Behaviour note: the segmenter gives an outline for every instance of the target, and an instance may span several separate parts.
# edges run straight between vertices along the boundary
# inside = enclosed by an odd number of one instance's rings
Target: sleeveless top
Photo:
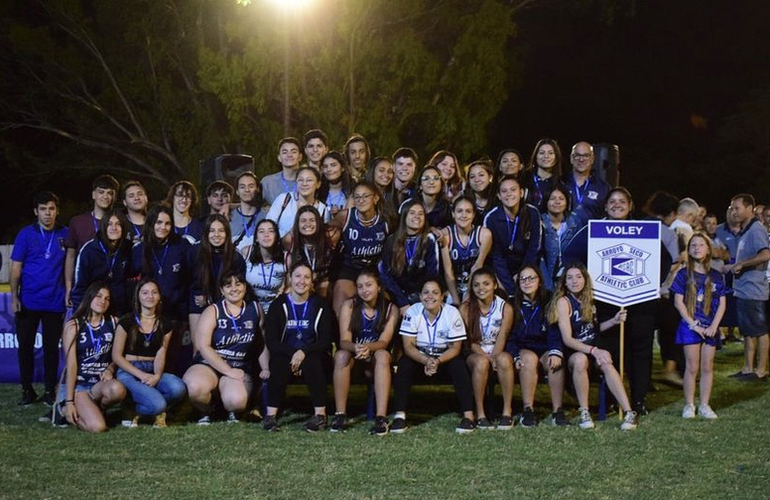
[[[101,380],[101,374],[112,362],[111,352],[116,324],[115,318],[105,317],[97,328],[93,328],[87,321],[76,320],[77,327],[76,350],[78,368],[77,383],[82,384],[95,384]]]
[[[480,238],[481,226],[474,226],[470,233],[467,245],[463,245],[459,237],[456,225],[454,224],[448,227],[450,237],[448,248],[452,264],[452,268],[460,297],[462,298],[469,288],[470,270],[475,263],[479,255],[480,249]]]
[[[576,297],[570,293],[564,296],[569,300],[571,310],[570,317],[570,321],[572,329],[572,337],[577,340],[585,344],[594,345],[598,335],[599,330],[594,307],[594,321],[589,323],[583,320],[580,307],[580,303]]]
[[[255,336],[259,334],[259,314],[255,302],[245,302],[241,312],[236,316],[231,316],[226,309],[225,300],[215,303],[217,318],[217,322],[211,338],[211,346],[215,351],[230,367],[248,370],[253,360]],[[208,364],[201,357],[202,364]]]
[[[343,253],[343,265],[347,267],[362,268],[376,264],[381,255],[388,232],[388,223],[380,214],[376,215],[371,225],[367,226],[363,225],[360,220],[360,212],[352,206],[348,211],[345,223],[342,231]]]
[[[480,344],[481,349],[487,354],[491,354],[501,330],[504,308],[506,301],[499,296],[495,296],[495,298],[490,309],[486,315],[481,314],[479,319],[482,336]]]
[[[267,263],[254,264],[248,260],[245,278],[253,290],[260,305],[265,314],[268,312],[270,305],[279,295],[286,275],[286,268],[284,263],[274,261]]]

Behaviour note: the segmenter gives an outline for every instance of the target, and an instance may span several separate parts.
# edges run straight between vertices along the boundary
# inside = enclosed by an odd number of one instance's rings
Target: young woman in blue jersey
[[[284,247],[288,248],[286,268],[291,268],[295,263],[304,262],[313,270],[314,289],[319,296],[326,298],[328,294],[331,277],[330,272],[336,256],[336,252],[341,233],[337,227],[326,224],[318,211],[313,206],[303,206],[297,211],[295,223],[288,238],[284,238]]]
[[[129,412],[131,418],[124,418],[123,425],[129,427],[136,427],[141,417],[154,417],[154,427],[166,427],[166,410],[180,401],[186,395],[186,386],[180,378],[170,373],[164,373],[166,356],[172,332],[172,324],[163,317],[159,289],[156,283],[148,278],[144,278],[136,285],[133,304],[133,311],[121,318],[116,329],[112,350],[112,358],[118,369],[116,377],[126,388],[131,395],[135,406],[135,413]]]
[[[109,314],[110,302],[110,291],[105,283],[97,281],[88,286],[79,306],[65,326],[63,334],[63,348],[66,360],[66,388],[63,413],[69,423],[89,432],[102,432],[108,430],[103,411],[109,405],[120,402],[125,398],[126,388],[114,377],[116,368],[111,355],[117,319]]]
[[[241,274],[245,273],[245,261],[232,242],[230,225],[227,219],[218,213],[208,216],[204,229],[204,236],[200,243],[189,247],[189,268],[192,272],[190,290],[188,319],[190,331],[194,333],[198,321],[204,308],[220,299],[218,282],[221,276],[231,270]]]
[[[580,217],[570,211],[570,198],[568,190],[561,186],[556,186],[545,195],[547,210],[541,214],[543,229],[543,257],[541,261],[541,269],[545,280],[544,285],[551,292],[563,268],[563,249],[579,230],[582,226]]]
[[[417,187],[417,192],[415,197],[405,200],[399,208],[399,213],[411,201],[415,199],[419,200],[425,208],[428,226],[438,238],[441,229],[445,227],[451,223],[451,206],[444,193],[444,183],[441,172],[434,166],[428,165],[422,169],[417,178],[419,183]]]
[[[211,421],[211,394],[218,389],[222,405],[228,413],[228,422],[238,422],[237,414],[246,408],[253,383],[253,376],[256,360],[262,369],[267,368],[264,350],[264,342],[260,327],[261,313],[257,302],[246,299],[248,286],[242,273],[231,270],[222,275],[219,282],[222,299],[205,309],[193,334],[193,341],[197,354],[192,365],[185,372],[183,379],[187,386],[190,401],[201,413],[198,425],[208,425]]]
[[[565,349],[567,364],[573,376],[573,382],[579,405],[579,424],[581,428],[588,429],[595,427],[588,408],[589,388],[589,371],[593,365],[603,372],[608,387],[625,414],[621,429],[628,430],[637,428],[637,413],[633,411],[619,374],[613,365],[611,354],[599,346],[599,333],[626,321],[626,311],[621,309],[610,319],[600,322],[597,317],[594,304],[591,280],[585,267],[580,262],[567,265],[549,307],[548,321],[559,329]]]
[[[380,208],[382,204],[381,193],[374,184],[364,180],[358,183],[352,196],[354,206],[339,213],[330,225],[341,228],[341,264],[334,287],[333,306],[339,318],[342,305],[356,294],[356,280],[360,272],[367,267],[375,267],[381,256],[384,244],[389,232],[389,225],[386,218],[382,216]]]
[[[270,355],[267,412],[262,424],[266,431],[279,431],[277,419],[278,411],[283,402],[287,385],[292,375],[302,377],[309,390],[314,414],[305,424],[305,430],[312,432],[326,429],[326,377],[324,369],[336,325],[334,314],[324,300],[312,292],[313,281],[311,268],[305,262],[297,262],[290,268],[289,291],[278,298],[272,305],[265,321],[265,336]]]
[[[402,338],[404,354],[398,362],[398,368],[393,382],[394,388],[394,420],[389,432],[397,434],[407,431],[406,413],[409,395],[415,374],[421,371],[429,378],[441,371],[448,371],[455,389],[463,417],[455,431],[459,433],[469,433],[475,430],[473,407],[473,391],[467,367],[461,354],[463,342],[466,338],[466,331],[460,312],[453,306],[443,304],[444,290],[437,279],[427,279],[421,289],[419,302],[409,307],[404,315],[399,332]]]
[[[197,217],[199,206],[198,194],[194,185],[188,181],[178,181],[171,185],[164,203],[173,209],[173,220],[174,232],[185,239],[191,244],[196,243],[201,240],[203,233],[203,223]]]
[[[709,405],[713,381],[713,367],[715,351],[720,345],[719,325],[726,308],[726,289],[722,275],[715,270],[711,269],[712,249],[711,241],[705,233],[698,231],[693,234],[687,245],[687,265],[679,270],[671,287],[671,291],[674,295],[674,304],[682,318],[676,333],[676,343],[684,347],[686,366],[683,382],[685,404],[682,415],[686,419],[694,418],[696,414],[695,399],[695,387],[697,376],[700,369],[700,402],[697,413],[704,419],[716,419],[717,415]]]
[[[340,344],[334,358],[335,362],[333,378],[335,403],[335,413],[331,427],[331,431],[341,431],[345,429],[347,421],[347,403],[351,379],[351,371],[355,362],[360,361],[373,374],[376,405],[375,423],[370,430],[371,434],[382,435],[388,432],[387,406],[391,383],[391,358],[389,350],[399,319],[398,309],[387,299],[381,285],[378,273],[372,269],[363,269],[356,279],[357,296],[344,303],[340,315]]]
[[[439,250],[436,238],[430,231],[427,224],[425,208],[419,200],[410,200],[402,209],[399,225],[395,232],[387,239],[378,268],[384,287],[403,315],[409,306],[419,301],[422,284],[429,279],[436,279],[439,275]]]
[[[484,219],[484,226],[490,230],[493,236],[492,255],[492,262],[495,273],[507,296],[513,296],[516,288],[514,280],[522,266],[539,262],[541,231],[540,217],[537,209],[525,203],[522,198],[523,193],[521,184],[515,177],[505,176],[500,181],[497,187],[500,204],[489,212]]]
[[[108,211],[99,222],[99,228],[95,238],[86,243],[80,250],[76,261],[74,286],[71,292],[70,297],[75,308],[79,306],[87,288],[93,282],[99,280],[105,282],[110,289],[112,311],[119,315],[127,313],[130,309],[130,304],[127,279],[130,275],[131,245],[126,237],[129,225],[126,219],[119,211]]]
[[[159,286],[166,313],[169,318],[176,321],[185,321],[187,317],[189,296],[189,276],[188,261],[189,243],[174,232],[173,227],[173,214],[171,209],[164,205],[157,205],[149,211],[146,221],[146,229],[143,235],[141,243],[133,247],[133,263],[134,269],[139,271],[142,277],[152,278]]]
[[[479,160],[470,164],[468,168],[468,181],[465,193],[467,196],[474,200],[475,213],[474,224],[481,225],[486,214],[496,206],[495,191],[494,167],[491,161],[487,160]]]
[[[519,383],[521,387],[523,410],[519,423],[524,427],[532,427],[539,424],[534,409],[534,401],[540,365],[546,374],[551,395],[552,409],[551,420],[554,425],[564,426],[569,424],[562,407],[564,386],[563,351],[561,336],[558,328],[550,328],[546,318],[548,297],[541,271],[537,266],[527,265],[520,270],[517,280],[517,288],[514,297],[514,306],[516,313],[516,319],[508,343],[507,349],[513,357],[515,366],[519,373]]]
[[[342,155],[338,152],[334,151],[330,151],[321,159],[321,170],[322,174],[321,185],[318,194],[318,199],[322,200],[330,212],[330,217],[333,218],[342,210],[348,208],[354,185],[347,163]]]
[[[465,186],[465,182],[462,170],[455,154],[446,150],[440,150],[433,155],[428,162],[429,165],[437,168],[441,174],[442,178],[444,198],[450,203],[456,198],[463,193]]]
[[[451,303],[457,306],[461,304],[469,289],[470,276],[476,270],[483,266],[492,246],[492,236],[489,230],[474,223],[475,217],[475,208],[472,198],[462,195],[453,201],[452,212],[454,224],[442,229],[442,235],[440,240],[441,254],[444,276],[449,292]]]
[[[278,228],[274,221],[265,218],[256,225],[256,244],[246,249],[248,257],[246,263],[246,279],[255,295],[264,313],[268,313],[271,303],[283,292],[286,279],[286,268],[283,248],[278,235]]]
[[[497,282],[493,272],[488,268],[480,268],[472,273],[469,300],[460,305],[460,311],[466,326],[470,352],[465,360],[470,370],[476,407],[476,427],[485,430],[493,429],[494,425],[486,416],[484,401],[488,379],[491,371],[495,372],[502,388],[503,404],[502,414],[497,425],[498,430],[509,430],[513,427],[512,406],[514,383],[514,370],[511,355],[505,351],[506,341],[514,320],[514,309],[503,299],[495,294]]]
[[[545,195],[561,182],[562,170],[561,172],[562,156],[558,143],[552,139],[545,138],[538,141],[532,153],[526,174],[526,200],[541,212],[545,212],[547,208]]]

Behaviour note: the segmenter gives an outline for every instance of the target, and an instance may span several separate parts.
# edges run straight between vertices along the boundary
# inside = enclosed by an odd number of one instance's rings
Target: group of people
[[[503,150],[495,162],[483,158],[463,167],[451,151],[437,151],[417,174],[418,156],[412,148],[398,148],[391,157],[372,157],[365,137],[349,137],[341,153],[329,150],[325,133],[311,129],[302,140],[283,138],[277,147],[281,170],[260,180],[251,170],[238,175],[234,185],[217,180],[205,188],[206,208],[199,214],[198,191],[192,183],[180,180],[169,187],[166,199],[150,207],[143,184],[100,175],[92,184],[93,209],[72,218],[68,229],[58,224],[59,199],[51,192],[37,193],[34,202],[35,223],[21,230],[13,249],[10,278],[19,349],[23,407],[34,402],[32,353],[37,325],[42,324],[45,371],[44,402],[59,409],[68,422],[88,431],[106,430],[103,409],[123,400],[123,424],[132,428],[144,420],[165,428],[167,410],[187,397],[199,413],[198,424],[205,425],[220,414],[231,423],[259,404],[260,388],[267,396],[262,428],[276,432],[288,383],[299,377],[308,386],[313,412],[304,429],[342,431],[348,426],[347,403],[351,380],[360,374],[372,381],[376,409],[371,434],[405,433],[409,395],[414,380],[446,374],[454,386],[462,416],[456,432],[514,427],[513,386],[517,372],[523,405],[518,422],[527,427],[539,424],[534,399],[539,375],[548,376],[553,425],[570,425],[562,401],[570,381],[578,403],[578,426],[594,427],[588,403],[591,375],[601,375],[623,414],[622,429],[634,429],[644,413],[651,375],[654,333],[657,329],[667,375],[684,386],[684,418],[696,416],[695,385],[700,371],[699,416],[717,418],[709,405],[715,349],[720,345],[720,324],[739,327],[746,340],[745,365],[735,378],[746,381],[767,379],[768,334],[764,310],[769,295],[765,272],[770,255],[767,229],[754,214],[755,202],[749,194],[735,195],[722,226],[692,200],[656,191],[644,206],[645,217],[662,221],[661,299],[621,309],[595,301],[586,264],[589,219],[630,220],[635,206],[628,189],[610,186],[592,171],[594,152],[589,142],[576,143],[569,152],[572,169],[562,174],[562,153],[555,140],[539,140],[527,164],[516,150]],[[617,329],[625,321],[628,394],[618,371]],[[484,397],[493,375],[501,386],[503,404],[495,419]],[[328,372],[332,375],[335,414],[328,423],[326,393]],[[65,376],[56,390],[59,338],[66,358]],[[183,333],[190,329],[193,356],[182,355]],[[393,420],[387,418],[391,387],[393,391]]]

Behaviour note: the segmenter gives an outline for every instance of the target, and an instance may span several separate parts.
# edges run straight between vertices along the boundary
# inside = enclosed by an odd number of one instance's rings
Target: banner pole
[[[619,352],[619,358],[620,378],[621,386],[623,386],[624,378],[624,345],[625,321],[620,323]],[[623,418],[623,409],[619,407],[618,411],[619,418],[622,422]],[[625,306],[621,306],[620,311],[621,312],[625,311]]]

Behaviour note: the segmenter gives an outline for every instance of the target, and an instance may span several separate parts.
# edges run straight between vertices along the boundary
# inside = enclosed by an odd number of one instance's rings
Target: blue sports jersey
[[[343,265],[360,269],[377,263],[383,250],[384,244],[388,234],[388,224],[384,218],[377,214],[371,224],[367,226],[361,223],[359,211],[354,207],[349,209],[342,232],[343,251]]]
[[[437,278],[439,274],[438,244],[433,234],[429,233],[421,253],[419,249],[419,237],[413,236],[407,238],[405,244],[405,257],[406,261],[403,271],[400,275],[395,275],[391,267],[392,250],[395,240],[395,235],[391,236],[386,242],[378,267],[383,285],[399,308],[419,301],[419,293],[424,283],[429,279]]]
[[[546,304],[537,304],[530,301],[524,300],[518,313],[508,344],[507,349],[515,359],[519,356],[521,349],[526,349],[541,355],[546,352],[550,355],[562,356],[563,347],[558,325],[549,328],[546,319]]]
[[[111,353],[116,325],[115,317],[105,317],[98,327],[93,328],[88,322],[77,320],[77,332],[75,340],[78,370],[77,382],[84,384],[94,384],[100,381],[102,372],[112,363]]]
[[[460,239],[457,230],[457,226],[453,224],[449,228],[450,240],[448,246],[449,253],[452,264],[452,268],[460,297],[462,298],[468,290],[470,277],[470,271],[478,258],[480,251],[480,237],[481,227],[474,226],[471,231],[469,239],[464,246]]]
[[[570,293],[564,296],[569,300],[571,309],[570,320],[573,338],[585,344],[594,345],[599,332],[598,323],[594,307],[594,321],[589,323],[584,321],[582,317],[582,313],[580,307],[580,303],[576,297]],[[558,329],[558,322],[554,326]]]
[[[224,300],[215,304],[217,315],[217,323],[211,338],[211,346],[216,352],[230,367],[247,370],[251,366],[255,352],[254,345],[255,340],[260,331],[259,326],[260,317],[255,302],[245,303],[242,311],[236,316],[231,316],[227,311]]]
[[[708,315],[705,311],[705,289],[706,275],[701,273],[693,272],[693,277],[695,284],[696,296],[694,318],[702,327],[709,327],[713,321],[719,306],[720,298],[726,295],[727,291],[722,274],[712,269],[709,274],[711,278],[711,302]],[[679,324],[676,335],[677,343],[689,344],[694,342],[684,342],[685,339],[700,341],[706,340],[690,328],[683,318]],[[670,292],[686,297],[688,281],[688,275],[686,267],[678,271],[670,288]],[[708,344],[715,345],[718,338],[718,334],[716,339],[709,339]]]
[[[64,312],[65,308],[64,297],[65,293],[64,278],[64,263],[66,252],[65,243],[68,233],[68,229],[62,226],[57,225],[50,231],[44,230],[39,224],[35,223],[22,229],[16,237],[10,260],[22,263],[19,298],[22,306],[28,310],[54,312]]]

